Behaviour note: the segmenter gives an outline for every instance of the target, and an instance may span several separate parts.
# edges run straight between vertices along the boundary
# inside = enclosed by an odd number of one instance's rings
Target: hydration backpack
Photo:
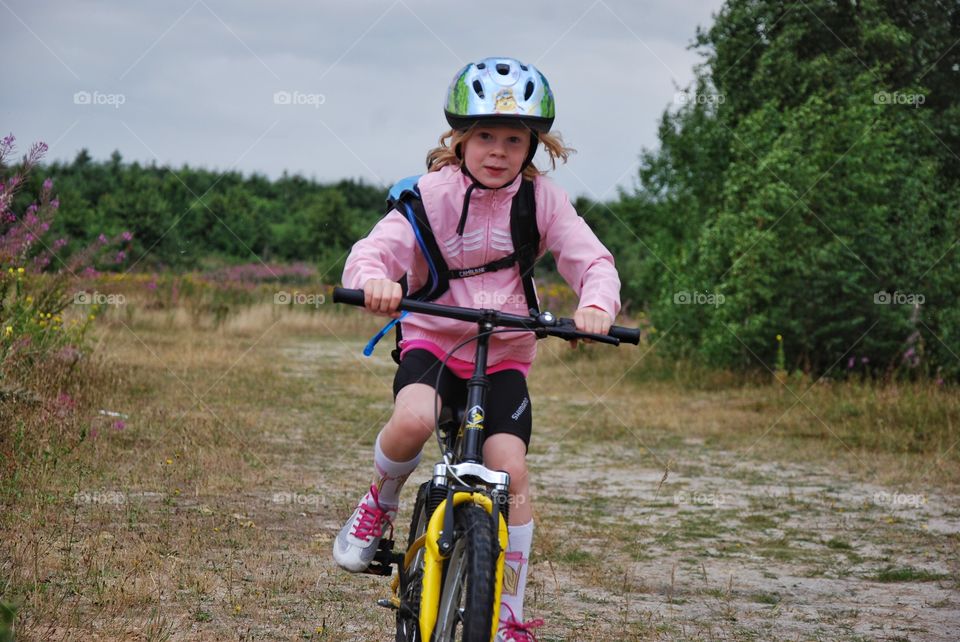
[[[534,187],[533,182],[521,178],[521,184],[511,203],[510,223],[511,237],[514,249],[511,254],[483,265],[469,268],[449,268],[440,250],[424,208],[417,182],[421,176],[412,176],[399,181],[390,188],[387,199],[387,212],[395,209],[405,216],[411,225],[418,245],[427,263],[429,274],[427,282],[414,292],[408,293],[406,274],[400,281],[404,296],[423,301],[433,301],[446,292],[452,279],[466,278],[512,267],[515,263],[518,267],[529,313],[536,316],[540,312],[534,284],[534,267],[540,243],[540,233],[537,226]],[[368,357],[376,344],[392,327],[396,326],[396,346],[392,353],[393,360],[399,364],[400,356],[401,327],[399,322],[405,315],[405,311],[400,318],[392,320],[371,339],[363,351]]]

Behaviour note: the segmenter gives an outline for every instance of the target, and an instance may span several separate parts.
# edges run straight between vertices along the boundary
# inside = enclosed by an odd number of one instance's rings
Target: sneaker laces
[[[512,608],[506,604],[500,605],[505,608],[510,612],[510,616],[506,619],[501,621],[501,631],[505,640],[528,641],[537,642],[537,638],[531,630],[540,627],[544,625],[544,620],[539,618],[522,622],[516,619]]]
[[[369,503],[367,497],[361,500],[357,519],[353,527],[352,534],[362,540],[368,540],[374,537],[382,537],[384,523],[388,524],[392,535],[393,525],[392,520],[389,514],[390,509],[385,509],[379,502],[379,489],[373,483],[368,494],[373,503]]]

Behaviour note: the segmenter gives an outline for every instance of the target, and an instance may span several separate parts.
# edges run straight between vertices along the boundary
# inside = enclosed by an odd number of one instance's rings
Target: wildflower
[[[17,269],[17,273],[20,274],[24,274],[25,270],[23,267],[18,267]]]
[[[107,244],[108,240],[106,236],[103,233],[99,234],[98,239],[99,243],[103,244]]]
[[[118,420],[113,423],[113,428],[118,431],[125,429],[126,425],[122,420]]]
[[[49,177],[44,180],[43,185],[43,189],[45,192],[49,192],[52,188],[53,184],[53,180]]]
[[[49,204],[51,208],[55,210],[58,209],[60,202],[59,204],[59,199],[52,199]]]
[[[130,241],[133,237],[132,233],[128,231],[124,231],[121,236],[122,240],[126,241]]]
[[[125,260],[126,256],[126,252],[121,250],[116,254],[115,259],[115,263],[121,263]]]
[[[777,334],[776,336],[776,340],[779,342],[782,342],[782,336],[781,334]]]
[[[13,331],[13,327],[8,325],[5,329],[5,335],[8,336],[12,335]]]
[[[172,459],[168,458],[165,463],[168,465],[172,465],[173,461]]]
[[[848,369],[852,369],[855,366],[856,360],[855,356],[851,356],[848,361],[847,366]]]

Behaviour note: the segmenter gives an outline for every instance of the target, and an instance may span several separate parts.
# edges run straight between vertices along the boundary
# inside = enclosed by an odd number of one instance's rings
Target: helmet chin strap
[[[529,152],[519,172],[508,182],[498,188],[492,188],[480,182],[469,170],[462,156],[458,145],[455,151],[457,157],[461,159],[460,168],[465,175],[470,178],[472,182],[465,194],[461,214],[457,228],[457,234],[462,237],[469,209],[470,198],[474,189],[479,188],[490,190],[495,189],[501,189],[513,184],[517,179],[522,176],[523,172],[531,163],[535,154],[539,142],[539,138],[535,132],[531,131],[531,140]]]

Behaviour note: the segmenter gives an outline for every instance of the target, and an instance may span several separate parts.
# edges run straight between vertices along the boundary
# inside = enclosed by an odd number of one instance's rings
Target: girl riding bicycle
[[[427,172],[417,183],[423,207],[442,255],[450,269],[465,269],[490,263],[514,253],[510,213],[523,182],[532,182],[540,244],[536,256],[551,251],[560,274],[580,298],[574,318],[578,330],[606,335],[620,307],[620,281],[611,255],[573,208],[567,195],[536,168],[532,161],[541,142],[554,168],[558,159],[565,161],[571,151],[550,131],[554,118],[554,97],[545,77],[534,67],[509,58],[488,58],[458,71],[448,91],[445,114],[451,129],[441,136],[440,145],[427,154]],[[386,526],[396,517],[401,487],[419,463],[421,448],[433,435],[439,404],[453,407],[465,398],[465,383],[473,372],[470,345],[461,347],[448,360],[435,391],[440,362],[474,329],[473,324],[425,315],[407,315],[401,322],[400,361],[393,386],[396,407],[374,443],[374,481],[333,543],[334,560],[348,571],[362,572],[371,564]],[[533,514],[525,458],[531,437],[532,409],[525,380],[536,353],[535,337],[530,332],[495,334],[490,337],[487,374],[491,383],[486,411],[483,457],[487,466],[510,473],[509,535],[498,640],[528,640],[540,620],[524,622],[522,605],[533,533]],[[406,216],[394,208],[350,251],[342,279],[345,287],[364,289],[366,309],[395,318],[403,290],[399,282],[405,275],[410,293],[429,282],[431,268],[419,245],[416,231]],[[491,308],[525,316],[529,309],[519,268],[512,266],[453,278],[436,303],[473,308]]]

